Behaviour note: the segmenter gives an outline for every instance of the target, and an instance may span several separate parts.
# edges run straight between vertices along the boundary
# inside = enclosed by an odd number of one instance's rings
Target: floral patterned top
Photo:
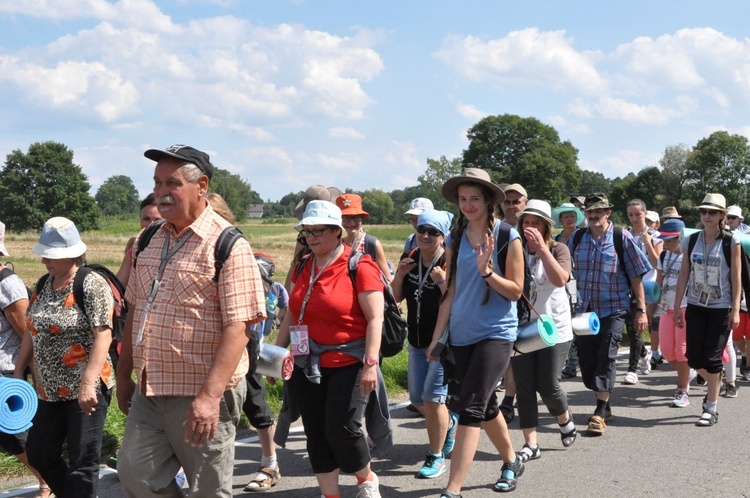
[[[72,280],[64,289],[52,290],[53,277],[48,278],[41,290],[37,289],[33,296],[27,314],[27,324],[32,337],[36,387],[39,399],[47,401],[62,401],[77,400],[79,389],[93,343],[93,328],[100,326],[112,327],[114,304],[111,291],[104,278],[92,271],[84,280],[84,305],[87,312],[85,315],[74,298]],[[101,393],[101,383],[110,388],[114,385],[113,369],[111,361],[108,356],[100,376],[102,382],[96,384],[96,392]]]

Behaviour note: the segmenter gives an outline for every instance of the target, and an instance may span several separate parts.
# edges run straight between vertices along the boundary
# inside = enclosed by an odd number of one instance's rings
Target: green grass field
[[[294,220],[281,221],[275,220],[271,223],[265,223],[261,220],[252,220],[239,225],[254,250],[270,254],[276,262],[275,280],[283,282],[289,269],[297,233],[293,230]],[[100,230],[82,233],[82,239],[87,245],[87,261],[106,265],[116,272],[120,265],[126,243],[139,229],[138,218],[134,215],[127,217],[112,217],[103,219]],[[38,233],[6,233],[6,247],[11,255],[8,259],[27,286],[32,287],[46,271],[40,260],[31,249],[38,239]],[[379,237],[389,260],[395,264],[401,254],[404,239],[412,232],[411,225],[390,225],[382,226],[364,227],[371,233]],[[125,423],[125,417],[118,408],[114,394],[106,421],[102,452],[102,463],[119,450]],[[403,351],[397,356],[384,361],[383,371],[389,393],[402,393],[406,388],[407,352]],[[0,454],[0,480],[25,474],[25,468],[12,456]],[[267,385],[267,398],[273,411],[277,414],[281,406],[282,384]],[[243,414],[241,428],[250,427]]]

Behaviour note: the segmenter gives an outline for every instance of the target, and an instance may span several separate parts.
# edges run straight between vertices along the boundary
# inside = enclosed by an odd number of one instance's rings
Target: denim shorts
[[[421,406],[426,402],[431,402],[444,404],[447,397],[447,385],[443,385],[443,368],[440,362],[434,361],[427,361],[425,354],[427,348],[417,348],[409,345],[408,382],[410,401],[414,406]]]

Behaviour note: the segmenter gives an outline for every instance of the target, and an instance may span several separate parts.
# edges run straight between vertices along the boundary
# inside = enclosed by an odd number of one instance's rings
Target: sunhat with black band
[[[334,203],[336,198],[342,194],[341,190],[336,187],[326,187],[322,185],[312,185],[305,191],[302,199],[297,203],[294,210],[295,216],[298,220],[301,220],[307,205],[314,200],[324,200]]]
[[[32,247],[32,251],[43,258],[56,260],[61,259],[76,258],[86,253],[87,246],[82,242],[79,233],[73,221],[63,217],[53,217],[46,222],[42,230],[38,243]]]
[[[519,227],[522,219],[525,215],[533,215],[544,219],[551,227],[554,223],[551,214],[551,206],[546,202],[541,200],[531,199],[528,202],[524,210],[518,213],[517,216],[519,219]]]
[[[157,162],[165,157],[169,157],[191,163],[198,167],[210,180],[213,174],[213,166],[211,165],[209,155],[206,153],[189,146],[179,144],[175,144],[168,147],[164,150],[156,149],[150,149],[144,152],[144,156],[152,160]]]
[[[458,196],[457,189],[459,185],[467,183],[473,183],[482,185],[488,188],[493,193],[493,205],[499,204],[506,198],[502,188],[491,181],[489,174],[485,170],[478,168],[465,168],[461,175],[451,178],[444,183],[442,187],[442,195],[450,202],[454,204],[458,204]]]
[[[717,210],[725,213],[727,212],[726,203],[725,197],[721,194],[715,193],[708,193],[704,198],[702,202],[696,209],[702,209]]]
[[[673,218],[674,219],[679,219],[683,218],[679,215],[677,208],[674,206],[668,206],[663,209],[662,214],[661,216],[662,220]]]
[[[552,217],[555,222],[555,226],[558,228],[562,228],[562,225],[560,221],[560,215],[566,212],[574,212],[576,216],[576,226],[580,225],[584,221],[585,217],[582,211],[573,204],[571,203],[564,203],[559,206],[553,209],[552,213]]]

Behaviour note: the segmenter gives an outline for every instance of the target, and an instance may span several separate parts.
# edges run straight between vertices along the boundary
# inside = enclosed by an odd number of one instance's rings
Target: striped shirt
[[[214,281],[214,250],[219,235],[229,224],[208,206],[189,227],[177,234],[173,225],[165,223],[152,238],[147,248],[139,255],[126,292],[126,298],[133,309],[133,354],[134,366],[139,383],[144,388],[143,378],[146,371],[145,393],[149,396],[196,396],[207,377],[222,338],[223,330],[230,324],[240,322],[259,322],[265,318],[265,300],[259,271],[248,242],[243,239],[236,243],[221,271],[218,283]],[[160,266],[167,229],[170,233],[170,249],[180,238],[189,236],[188,240],[168,261],[150,312],[146,313],[146,302]],[[245,350],[226,389],[234,387],[249,370],[248,354]],[[137,345],[137,336],[143,328],[142,342]]]
[[[619,311],[629,310],[630,305],[630,293],[629,280],[645,274],[652,269],[647,257],[637,246],[631,234],[623,229],[623,253],[627,275],[623,273],[613,242],[613,232],[614,224],[611,222],[598,242],[592,239],[588,228],[586,229],[577,248],[573,250],[574,234],[570,236],[567,242],[574,264],[579,300],[579,312],[595,311],[602,319]]]

